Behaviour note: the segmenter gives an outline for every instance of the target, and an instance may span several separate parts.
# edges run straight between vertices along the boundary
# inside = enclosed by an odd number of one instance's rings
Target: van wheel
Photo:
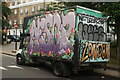
[[[22,65],[25,64],[25,61],[23,57],[19,54],[19,55],[16,56],[16,61],[18,65]]]
[[[60,62],[55,62],[53,65],[53,73],[57,76],[62,76],[63,72],[62,65]]]

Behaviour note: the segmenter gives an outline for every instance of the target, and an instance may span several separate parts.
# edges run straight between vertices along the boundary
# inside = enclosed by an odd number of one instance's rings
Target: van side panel
[[[69,60],[72,59],[73,53],[74,55],[73,50],[74,41],[75,25],[75,11],[74,9],[70,9],[68,10],[60,11],[56,11],[52,13],[50,12],[46,12],[46,14],[41,14],[38,16],[36,16],[28,21],[28,23],[29,27],[27,28],[26,32],[30,33],[30,44],[26,50],[25,53],[26,54],[30,56],[36,56],[49,57],[54,58],[65,59]]]

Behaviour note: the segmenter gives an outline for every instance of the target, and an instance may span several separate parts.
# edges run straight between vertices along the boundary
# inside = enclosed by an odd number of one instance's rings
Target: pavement
[[[94,70],[96,71],[103,74],[112,76],[117,77],[119,77],[120,79],[120,74],[119,76],[120,72],[120,66],[112,64],[107,64],[107,70],[105,71],[102,69],[98,69]],[[13,42],[9,44],[0,45],[0,53],[12,56],[16,56],[16,53],[15,53],[19,48],[20,43],[18,41],[17,44],[17,50],[15,50],[15,42]],[[113,73],[110,73],[111,72]]]
[[[13,42],[9,44],[0,45],[1,50],[0,51],[3,55],[4,54],[12,56],[16,56],[16,52],[19,48],[20,42],[17,42],[17,50],[15,50],[15,42]]]

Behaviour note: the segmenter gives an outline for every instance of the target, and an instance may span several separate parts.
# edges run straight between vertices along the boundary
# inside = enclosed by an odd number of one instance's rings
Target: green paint
[[[65,28],[67,31],[69,29],[69,25],[66,25]]]
[[[46,33],[45,40],[46,44],[48,41],[48,37]]]
[[[28,55],[26,55],[25,51],[28,49],[23,48],[21,54],[25,59],[27,62],[30,62],[30,57],[29,59]]]
[[[33,20],[29,20],[27,25],[30,25],[32,21]]]
[[[69,12],[74,12],[75,11],[74,7],[73,9],[64,9],[64,10],[63,13],[64,11],[64,16]]]
[[[30,27],[27,28],[25,33],[29,33]]]
[[[90,15],[93,16],[100,18],[104,18],[103,17],[101,13],[99,13],[92,11],[80,8],[77,8],[77,13],[81,13],[81,14],[85,13]]]
[[[57,25],[55,23],[54,30],[54,42],[56,46],[57,41],[57,37],[58,33],[57,29]]]
[[[45,18],[45,16],[46,15],[42,14],[41,13],[40,18]]]
[[[32,53],[32,55],[37,56],[39,54],[37,53]]]

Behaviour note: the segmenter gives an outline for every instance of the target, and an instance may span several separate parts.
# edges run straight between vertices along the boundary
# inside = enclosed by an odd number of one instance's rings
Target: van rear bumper
[[[81,63],[76,67],[77,69],[77,71],[83,70],[94,69],[100,69],[101,68],[106,69],[107,65],[107,62],[96,62],[92,63]]]

